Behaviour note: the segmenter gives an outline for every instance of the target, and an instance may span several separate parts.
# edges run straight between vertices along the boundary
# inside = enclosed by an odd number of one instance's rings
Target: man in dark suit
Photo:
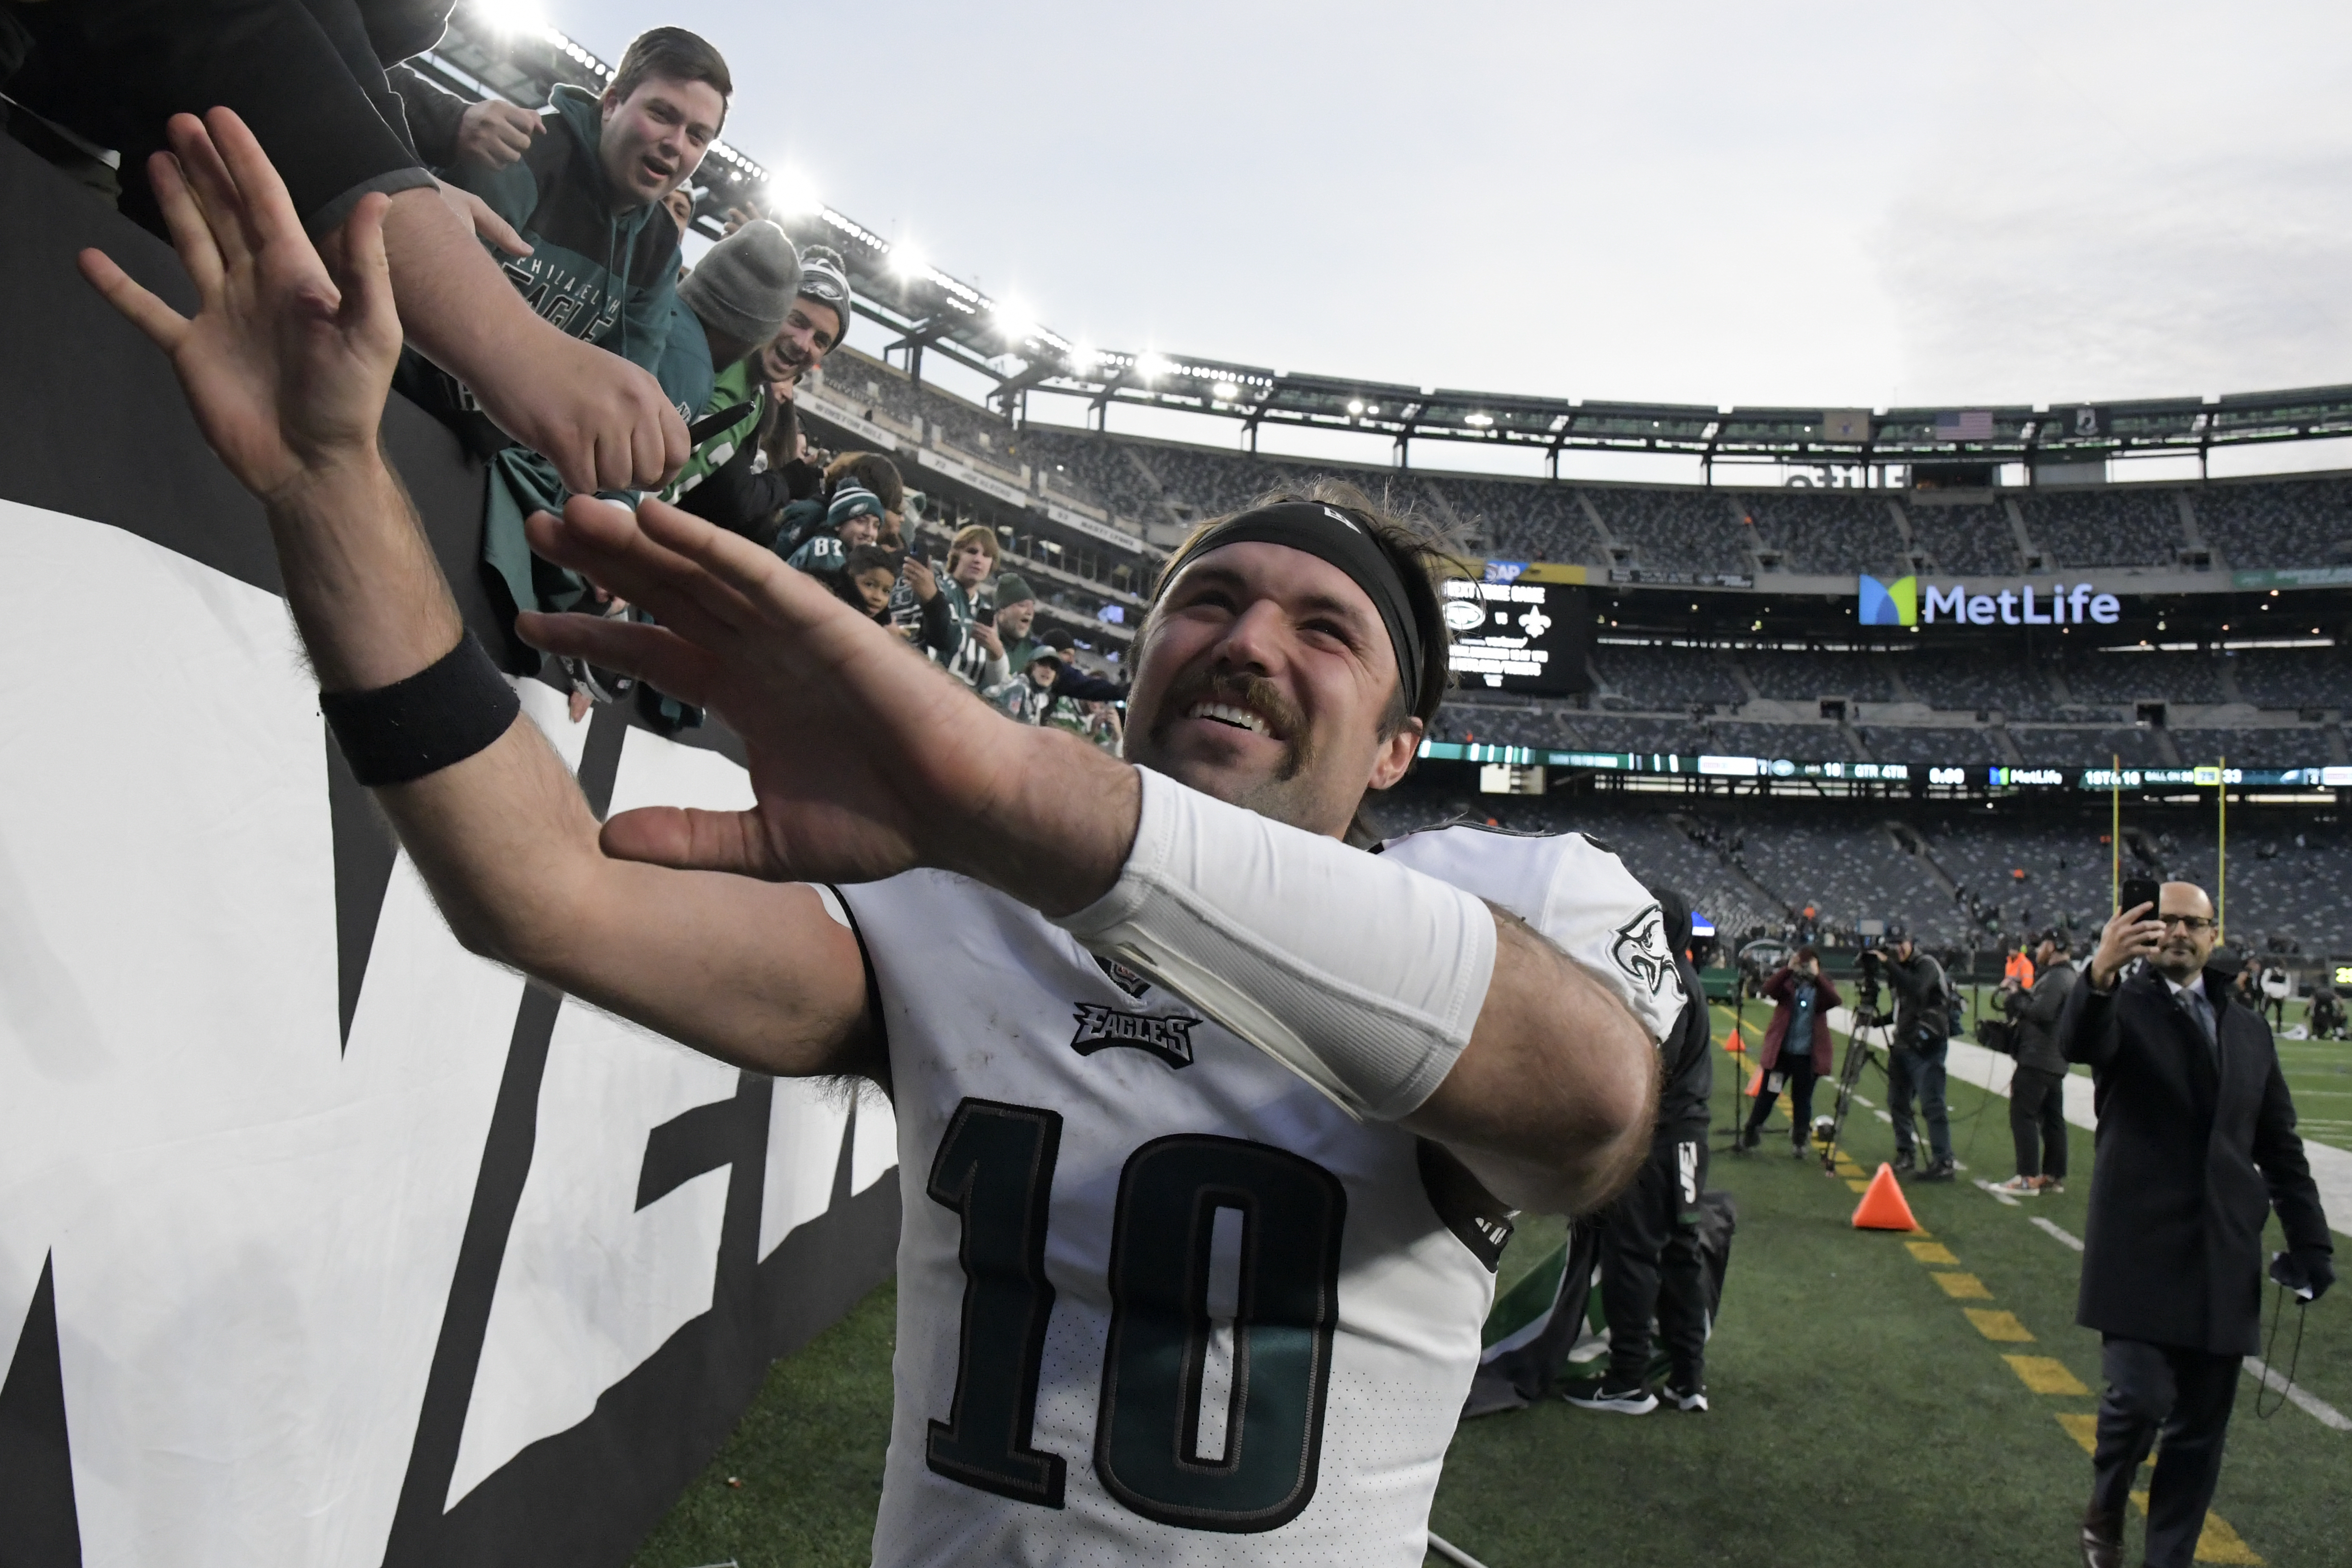
[[[2082,981],[2067,996],[2057,1031],[2066,1059],[2095,1068],[2098,1126],[2077,1322],[2102,1333],[2105,1393],[2099,1407],[2093,1494],[2080,1537],[2086,1568],[2117,1568],[2132,1479],[2161,1429],[2163,1445],[2150,1490],[2145,1560],[2151,1568],[2189,1568],[2216,1484],[2242,1357],[2258,1351],[2262,1239],[2268,1209],[2275,1207],[2290,1249],[2273,1262],[2273,1278],[2316,1294],[2333,1281],[2330,1233],[2294,1128],[2295,1114],[2266,1023],[2231,993],[2230,974],[2204,967],[2218,936],[2210,897],[2192,883],[2167,882],[2155,910],[2140,903],[2109,921]]]

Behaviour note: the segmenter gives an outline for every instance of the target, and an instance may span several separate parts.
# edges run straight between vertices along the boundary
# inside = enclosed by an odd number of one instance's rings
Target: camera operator
[[[2138,1470],[2161,1430],[2163,1444],[2147,1492],[2147,1568],[2189,1568],[2216,1484],[2242,1357],[2258,1353],[2262,1242],[2269,1210],[2275,1209],[2288,1249],[2273,1259],[2271,1278],[2309,1301],[2333,1283],[2332,1238],[2295,1125],[2294,1106],[2262,1015],[2233,994],[2229,973],[2206,967],[2219,934],[2210,896],[2192,883],[2164,882],[2155,909],[2139,902],[2108,921],[2085,974],[2065,1000],[2056,1031],[2065,1059],[2093,1066],[2099,1124],[2076,1322],[2101,1333],[2106,1388],[2098,1409],[2092,1495],[2079,1537],[2086,1568],[2119,1568],[2126,1513]]]
[[[2037,974],[2029,989],[2015,992],[2013,1070],[2010,1103],[2010,1120],[2016,1156],[2016,1175],[1991,1190],[2017,1197],[2062,1192],[2068,1166],[2068,1133],[2063,1113],[2063,1084],[2068,1066],[2057,1036],[2058,1019],[2078,973],[2067,961],[2068,946],[2053,933],[2042,940],[2032,960]]]
[[[1833,984],[1821,974],[1818,952],[1810,946],[1798,948],[1790,963],[1767,977],[1759,993],[1775,1002],[1775,1013],[1765,1035],[1760,1060],[1764,1081],[1736,1147],[1744,1153],[1759,1145],[1762,1127],[1784,1085],[1791,1102],[1793,1156],[1802,1158],[1807,1154],[1812,1091],[1817,1078],[1830,1073],[1832,1051],[1828,1013],[1843,1000]]]
[[[1930,1182],[1952,1182],[1956,1175],[1946,1107],[1946,1060],[1949,1030],[1949,986],[1939,962],[1920,949],[1906,930],[1896,925],[1887,932],[1890,947],[1882,969],[1895,998],[1894,1040],[1889,1055],[1890,1111],[1896,1145],[1894,1171]],[[1913,1103],[1915,1096],[1927,1124],[1931,1159],[1924,1172],[1916,1165]]]

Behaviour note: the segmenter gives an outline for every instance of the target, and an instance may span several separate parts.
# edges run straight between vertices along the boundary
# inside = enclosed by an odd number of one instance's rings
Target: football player
[[[1057,730],[1012,724],[772,553],[656,502],[634,514],[586,497],[530,523],[533,548],[653,613],[659,624],[526,615],[521,632],[546,650],[630,673],[722,717],[745,741],[757,805],[739,814],[650,808],[601,822],[460,621],[415,514],[377,452],[377,427],[400,338],[371,196],[321,261],[242,124],[180,116],[151,172],[203,304],[191,322],[89,252],[90,278],[168,351],[208,440],[265,506],[328,722],[468,946],[726,1061],[782,1074],[866,1074],[894,1097],[903,1188],[894,1420],[874,1553],[877,1564],[1420,1563],[1433,1491],[1474,1368],[1510,1209],[1589,1207],[1633,1171],[1647,1146],[1660,1039],[1683,1004],[1657,905],[1607,852],[1575,835],[1538,841],[1450,829],[1365,852],[1343,841],[1366,795],[1403,777],[1445,685],[1444,631],[1424,544],[1360,500],[1289,497],[1204,527],[1171,559],[1139,640],[1124,760]]]

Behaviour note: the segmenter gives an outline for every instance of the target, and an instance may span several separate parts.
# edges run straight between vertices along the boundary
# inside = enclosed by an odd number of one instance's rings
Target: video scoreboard
[[[1467,691],[1490,690],[1546,695],[1572,694],[1589,689],[1588,657],[1592,633],[1592,613],[1584,588],[1570,584],[1514,580],[1451,580],[1443,584],[1444,617],[1452,635],[1451,665],[1459,686]],[[1510,563],[1488,563],[1489,579],[1502,576],[1495,569]]]

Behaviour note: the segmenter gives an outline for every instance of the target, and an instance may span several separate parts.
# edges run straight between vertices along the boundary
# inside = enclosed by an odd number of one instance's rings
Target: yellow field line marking
[[[1848,1177],[1846,1184],[1852,1191],[1858,1193],[1866,1192],[1872,1184],[1869,1180],[1858,1177]]]
[[[1965,1272],[1935,1272],[1930,1275],[1950,1298],[1957,1299],[1992,1300],[1990,1291],[1976,1275]]]
[[[2265,1561],[2252,1550],[2224,1520],[2209,1511],[2205,1518],[2194,1557],[2195,1562],[2243,1565],[2261,1565]],[[2148,1494],[2143,1491],[2131,1493],[2132,1500],[2143,1513],[2147,1512]]]
[[[2002,1343],[2033,1343],[2035,1338],[2011,1312],[1965,1307],[1963,1313],[1986,1340]]]
[[[2043,1395],[2086,1396],[2092,1392],[2062,1362],[2053,1357],[2019,1354],[2004,1354],[2002,1358],[2032,1392]]]
[[[1957,1266],[1958,1260],[1940,1242],[1906,1241],[1906,1248],[1914,1259],[1923,1263]]]

